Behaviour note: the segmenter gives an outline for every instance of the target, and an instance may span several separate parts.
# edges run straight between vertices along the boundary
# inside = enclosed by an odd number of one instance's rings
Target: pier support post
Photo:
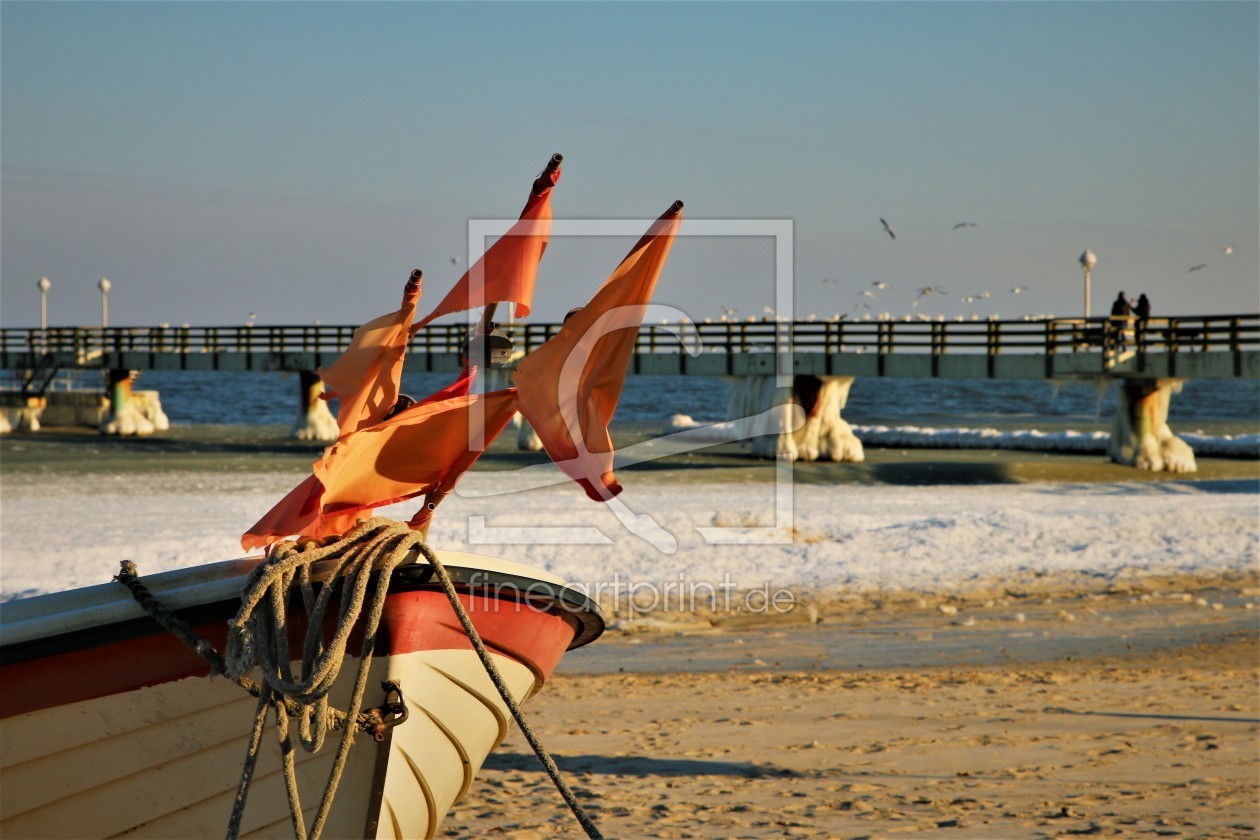
[[[0,406],[0,434],[6,434],[15,431],[24,431],[35,432],[41,429],[41,415],[46,405],[46,397],[24,397],[17,393],[4,394],[4,402]]]
[[[529,422],[517,412],[513,420],[517,427],[517,449],[523,451],[541,451],[543,447],[541,440]]]
[[[1194,454],[1189,445],[1174,435],[1167,424],[1167,419],[1171,395],[1181,389],[1182,379],[1122,378],[1120,382],[1119,404],[1112,424],[1108,446],[1108,455],[1114,462],[1156,472],[1193,473],[1197,470]]]
[[[293,439],[307,441],[334,441],[340,436],[336,418],[332,415],[327,402],[321,398],[325,386],[316,371],[301,370],[299,374],[299,398],[297,415],[289,436]]]
[[[516,443],[518,450],[538,452],[543,449],[542,442],[530,424],[518,411],[513,417],[511,424],[517,429],[517,439]],[[486,390],[499,390],[513,387],[511,375],[514,366],[499,368],[487,367],[484,372]]]
[[[811,376],[795,376],[791,388],[779,388],[774,375],[754,375],[738,379],[728,407],[728,421],[769,413],[760,423],[759,434],[751,438],[747,445],[757,457],[808,461],[859,462],[864,461],[864,450],[849,424],[840,416],[855,377]],[[804,423],[793,432],[790,408],[798,404],[805,413]]]
[[[133,399],[133,384],[140,371],[120,369],[109,369],[106,374],[106,391],[109,397],[109,408],[99,427],[100,434],[111,436],[144,436],[169,429],[169,421],[163,411],[155,393],[152,399],[140,401]]]

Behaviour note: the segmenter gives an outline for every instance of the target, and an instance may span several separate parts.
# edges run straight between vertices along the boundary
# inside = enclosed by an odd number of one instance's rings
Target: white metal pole
[[[1090,270],[1087,266],[1084,272],[1084,316],[1087,320],[1090,316],[1091,301],[1090,286],[1091,283]]]
[[[102,325],[103,329],[108,327],[108,294],[112,285],[108,278],[102,277],[98,285],[102,295]]]
[[[37,284],[41,297],[41,352],[47,352],[47,293],[51,286],[50,280],[45,276],[41,276]]]

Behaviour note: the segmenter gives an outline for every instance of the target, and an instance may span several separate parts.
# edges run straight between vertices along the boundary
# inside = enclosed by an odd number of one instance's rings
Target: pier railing
[[[687,355],[704,357],[791,353],[797,359],[841,357],[848,354],[901,359],[914,356],[931,363],[904,368],[939,376],[943,357],[979,356],[964,375],[994,376],[1001,357],[1043,357],[1046,376],[1055,373],[1054,357],[1069,354],[1098,357],[1082,370],[1106,370],[1134,357],[1141,368],[1148,356],[1209,353],[1233,354],[1233,376],[1253,375],[1244,357],[1260,352],[1260,314],[1133,319],[1109,318],[1000,321],[720,321],[643,326],[637,335],[636,356]],[[348,345],[356,326],[314,325],[202,327],[166,325],[150,327],[64,327],[0,329],[0,368],[25,370],[51,366],[62,368],[204,369],[309,370],[331,363]],[[468,324],[428,325],[415,334],[408,353],[443,362],[456,358],[468,333]],[[560,323],[499,325],[512,338],[517,351],[527,354],[560,331]],[[718,366],[680,363],[682,369],[661,372],[737,373],[747,366],[728,363]],[[914,375],[892,373],[881,363],[870,372],[879,375]],[[1175,376],[1176,361],[1160,369]],[[821,372],[817,364],[809,362],[807,372]],[[825,372],[841,372],[829,360]]]

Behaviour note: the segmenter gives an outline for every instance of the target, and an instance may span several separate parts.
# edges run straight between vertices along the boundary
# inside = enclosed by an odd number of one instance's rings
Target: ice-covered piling
[[[40,417],[46,402],[44,397],[24,396],[19,393],[5,394],[5,402],[0,407],[0,434],[6,434],[12,431],[38,431],[41,427]]]
[[[297,414],[289,436],[293,439],[307,441],[336,441],[340,431],[336,419],[332,414],[327,401],[321,398],[325,385],[316,371],[299,371],[299,397]]]
[[[1167,379],[1123,378],[1120,382],[1119,401],[1111,429],[1107,453],[1113,462],[1155,472],[1192,473],[1197,470],[1194,454],[1189,445],[1173,434],[1167,423],[1171,395],[1181,390],[1182,380]]]
[[[518,411],[513,417],[511,424],[517,431],[517,438],[516,443],[518,450],[540,452],[543,448],[542,442],[530,424]],[[511,378],[513,367],[487,367],[483,372],[479,372],[479,378],[484,377],[484,390],[493,391],[514,387]],[[513,362],[519,361],[525,355],[517,350],[513,356]]]
[[[143,436],[167,430],[170,424],[157,399],[138,401],[132,399],[133,382],[139,375],[138,371],[111,369],[107,374],[106,380],[109,397],[109,408],[99,427],[100,434],[111,436]]]
[[[795,376],[790,387],[781,387],[774,375],[753,375],[737,379],[728,407],[728,420],[758,417],[753,434],[746,443],[757,457],[810,461],[859,462],[864,461],[864,450],[849,424],[840,416],[855,377]],[[804,422],[797,427],[793,422],[793,405],[802,407],[805,415]]]

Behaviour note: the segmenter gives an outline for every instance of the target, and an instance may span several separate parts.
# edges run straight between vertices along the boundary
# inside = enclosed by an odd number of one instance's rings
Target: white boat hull
[[[25,685],[5,689],[6,713],[0,720],[0,836],[16,838],[198,837],[222,835],[229,822],[257,700],[226,678],[198,674],[7,714],[16,706],[37,704],[42,682],[55,699],[65,690],[56,681],[67,677],[59,669],[46,681],[36,676],[45,663],[27,658],[0,677],[22,679]],[[380,743],[364,732],[356,735],[322,836],[327,837],[419,838],[435,836],[445,814],[467,791],[487,754],[504,739],[512,720],[506,705],[461,633],[443,593],[431,591],[392,593],[384,625],[390,635],[390,652],[373,657],[365,707],[385,702],[384,680],[398,684],[409,712],[406,720],[386,730]],[[480,600],[475,592],[463,598],[512,697],[520,704],[538,690],[573,637],[572,622],[526,605],[487,610],[486,604],[505,605],[503,600]],[[277,741],[270,721],[242,820],[242,837],[293,837]],[[309,828],[333,763],[341,732],[330,732],[321,751],[313,755],[296,746],[296,773]],[[125,657],[151,656],[142,637],[85,653],[118,658],[113,674],[126,669]],[[344,708],[359,662],[351,656],[343,665],[331,702]],[[167,636],[157,635],[148,642],[169,650]],[[60,666],[84,662],[71,654]]]

